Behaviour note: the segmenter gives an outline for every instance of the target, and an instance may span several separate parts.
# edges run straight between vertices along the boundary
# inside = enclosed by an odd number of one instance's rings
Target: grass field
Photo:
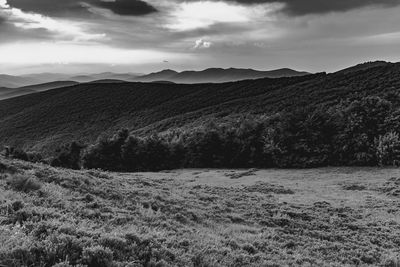
[[[52,168],[47,166],[0,159],[0,215],[0,266],[71,266],[80,264],[86,266],[389,266],[400,266],[400,169],[356,168],[330,168],[303,170],[181,170],[156,173],[119,174],[96,171],[76,171]]]

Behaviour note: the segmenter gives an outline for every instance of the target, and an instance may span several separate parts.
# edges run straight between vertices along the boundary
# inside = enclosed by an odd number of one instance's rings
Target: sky
[[[187,70],[199,70],[211,67],[231,67],[269,70],[286,67],[309,72],[333,71],[367,61],[382,60],[394,62],[400,61],[400,0],[205,0],[7,0],[0,0],[0,73],[19,74],[46,72],[76,73],[115,72],[147,73],[164,69]]]

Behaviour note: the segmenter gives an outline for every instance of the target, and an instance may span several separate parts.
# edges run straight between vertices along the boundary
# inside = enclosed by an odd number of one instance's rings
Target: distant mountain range
[[[173,70],[164,70],[160,72],[153,73],[139,77],[135,80],[143,82],[166,81],[177,83],[184,83],[188,84],[199,83],[220,83],[251,79],[270,78],[293,77],[306,75],[311,73],[297,71],[290,69],[281,69],[269,71],[259,71],[251,69],[242,69],[232,68],[228,69],[216,68],[211,68],[201,71],[189,71],[177,72]]]
[[[140,74],[133,74],[129,73],[125,74],[121,74],[106,72],[107,73],[91,74],[71,75],[56,73],[44,73],[25,75],[20,76],[4,75],[0,75],[0,87],[11,88],[18,88],[35,85],[48,84],[54,82],[65,81],[79,83],[90,82],[98,80],[104,80],[108,79],[115,80],[120,80],[128,82],[132,82],[142,75]]]
[[[225,83],[187,84],[176,84],[164,81],[166,77],[156,77],[162,79],[155,83],[131,83],[109,80],[87,83],[30,94],[0,101],[0,145],[12,145],[40,151],[52,151],[61,144],[76,140],[90,144],[103,135],[109,135],[122,128],[126,128],[138,134],[166,131],[181,127],[195,127],[203,124],[213,118],[223,118],[227,116],[249,114],[275,114],[280,111],[322,105],[328,107],[346,99],[357,95],[370,96],[381,96],[391,93],[396,93],[400,85],[400,63],[390,63],[386,64],[369,64],[357,66],[331,74],[321,73],[295,77],[288,77],[273,79],[267,78]]]
[[[165,70],[144,75],[137,73],[119,73],[107,72],[95,74],[86,74],[72,75],[57,73],[43,73],[18,76],[4,75],[0,75],[0,100],[52,89],[73,86],[82,83],[105,83],[112,84],[130,82],[140,82],[166,84],[171,84],[175,83],[184,84],[211,83],[220,83],[267,78],[297,77],[311,74],[309,73],[286,68],[268,71],[262,71],[251,69],[229,68],[230,69],[214,68],[210,68],[202,71],[187,71],[179,72],[172,70]],[[375,62],[369,62],[357,65],[337,72],[343,74],[391,64],[383,61],[377,61]]]
[[[185,83],[189,84],[202,83],[215,83],[230,82],[249,79],[268,78],[290,77],[307,75],[307,72],[301,72],[290,69],[282,69],[270,71],[259,71],[251,69],[237,69],[233,68],[227,69],[211,68],[201,71],[190,71],[178,72],[171,70],[165,70],[158,72],[145,75],[134,73],[117,73],[107,72],[96,74],[69,75],[57,73],[44,73],[18,76],[4,75],[0,75],[0,100],[41,91],[76,85],[79,83],[112,83],[135,82],[148,82],[168,84],[173,83]]]
[[[193,83],[228,82],[248,79],[267,78],[274,78],[298,76],[310,74],[306,72],[301,72],[290,69],[283,69],[268,71],[261,71],[250,69],[239,69],[233,68],[227,69],[215,68],[212,68],[201,71],[187,71],[179,72],[172,70],[165,70],[145,75],[136,73],[117,73],[107,72],[95,74],[91,74],[69,75],[57,73],[44,73],[19,76],[4,75],[0,75],[0,87],[15,88],[36,84],[45,83],[56,81],[73,81],[81,83],[86,82],[91,82],[99,80],[119,80],[129,82],[143,82],[166,81],[177,83]]]
[[[19,76],[15,76],[0,74],[0,87],[9,88],[16,88],[30,85],[35,84],[42,83],[42,81],[38,79],[36,79],[32,77]]]

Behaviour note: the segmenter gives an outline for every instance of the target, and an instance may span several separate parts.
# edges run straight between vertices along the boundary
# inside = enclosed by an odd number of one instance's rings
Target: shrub
[[[51,166],[57,167],[61,167],[75,169],[80,169],[81,165],[80,163],[81,161],[81,152],[84,147],[85,149],[85,146],[80,144],[76,142],[72,142],[69,146],[65,146],[60,149],[59,148],[58,154],[51,162]]]
[[[113,254],[111,250],[107,248],[105,248],[101,246],[95,246],[93,247],[89,247],[84,249],[82,255],[83,263],[88,265],[88,267],[108,267],[112,265],[113,258]]]
[[[335,113],[337,117],[337,126],[339,133],[335,136],[334,141],[336,145],[336,149],[335,153],[338,154],[338,163],[348,165],[367,165],[371,166],[377,164],[376,152],[374,143],[377,137],[386,133],[387,123],[387,118],[391,115],[392,104],[388,101],[379,97],[366,97],[347,103],[343,103],[335,107]]]
[[[5,157],[8,158],[18,159],[20,160],[33,162],[35,163],[44,161],[43,160],[43,158],[41,154],[36,152],[27,152],[19,148],[9,147],[5,147]]]
[[[112,171],[118,171],[122,170],[122,160],[121,153],[122,147],[129,136],[128,130],[124,129],[119,131],[116,135],[111,138],[103,138],[93,145],[89,147],[87,151],[83,154],[83,167],[91,169],[100,169]]]
[[[42,187],[41,186],[40,182],[33,176],[24,174],[15,174],[13,175],[9,175],[8,179],[7,180],[7,185],[11,187],[13,189],[17,191],[25,192],[25,193],[38,190]]]
[[[170,168],[168,161],[170,154],[171,156],[169,144],[160,137],[156,135],[152,135],[149,137],[143,138],[139,138],[135,136],[130,136],[123,145],[121,149],[121,154],[123,165],[122,169],[128,171],[157,171]]]
[[[382,136],[380,136],[375,140],[376,148],[376,154],[380,165],[383,166],[398,166],[400,163],[400,141],[399,134],[394,132],[390,132]]]
[[[18,148],[8,147],[10,148],[6,148],[6,157],[14,158],[15,159],[19,159],[24,161],[28,161],[29,158],[27,153],[23,150]]]

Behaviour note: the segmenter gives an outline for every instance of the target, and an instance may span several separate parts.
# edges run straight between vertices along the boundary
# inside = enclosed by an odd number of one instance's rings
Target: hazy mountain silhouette
[[[73,76],[68,79],[70,80],[80,82],[91,82],[101,80],[120,80],[128,82],[133,81],[135,81],[140,75],[141,74],[124,73],[120,74],[120,73],[105,72],[105,73],[94,74],[82,75]]]
[[[100,83],[107,84],[113,84],[124,83],[128,82],[124,80],[112,79],[100,79],[102,80],[97,80],[89,82],[87,83],[96,84],[102,84]]]
[[[142,82],[155,82],[190,83],[216,83],[262,78],[273,78],[299,76],[309,74],[305,72],[300,72],[289,69],[283,69],[271,71],[258,71],[250,69],[224,69],[212,68],[202,71],[190,71],[178,72],[171,70],[165,70],[158,72],[145,75],[134,73],[117,73],[109,72],[90,74],[84,74],[72,75],[56,73],[47,73],[31,74],[19,76],[5,75],[0,75],[0,87],[11,88],[17,88],[40,84],[44,84],[61,81],[68,81],[82,83],[100,81],[107,81]]]
[[[1,87],[0,90],[0,100],[2,100],[15,97],[44,91],[54,89],[71,86],[78,84],[78,82],[70,81],[55,81],[57,82],[52,82],[40,84],[30,85],[22,87],[16,88],[9,88]]]
[[[16,88],[30,85],[35,84],[41,83],[41,80],[29,77],[18,76],[14,76],[10,75],[0,74],[0,87],[11,88]]]
[[[6,88],[2,87],[1,89],[0,87],[0,100],[2,100],[15,97],[33,93],[37,92],[36,91],[28,89],[10,88]]]
[[[201,71],[189,71],[177,72],[173,70],[166,70],[142,76],[135,80],[144,82],[163,81],[168,81],[176,83],[216,83],[236,81],[244,80],[248,79],[271,78],[291,77],[307,75],[307,72],[301,72],[290,69],[281,69],[269,71],[259,71],[251,69],[242,69],[232,68],[228,69],[216,68],[211,68]]]
[[[20,90],[25,89],[31,90],[37,92],[39,92],[53,89],[65,87],[76,85],[78,84],[78,82],[72,81],[56,81],[54,82],[50,82],[41,84],[31,85],[19,88],[16,89]]]

